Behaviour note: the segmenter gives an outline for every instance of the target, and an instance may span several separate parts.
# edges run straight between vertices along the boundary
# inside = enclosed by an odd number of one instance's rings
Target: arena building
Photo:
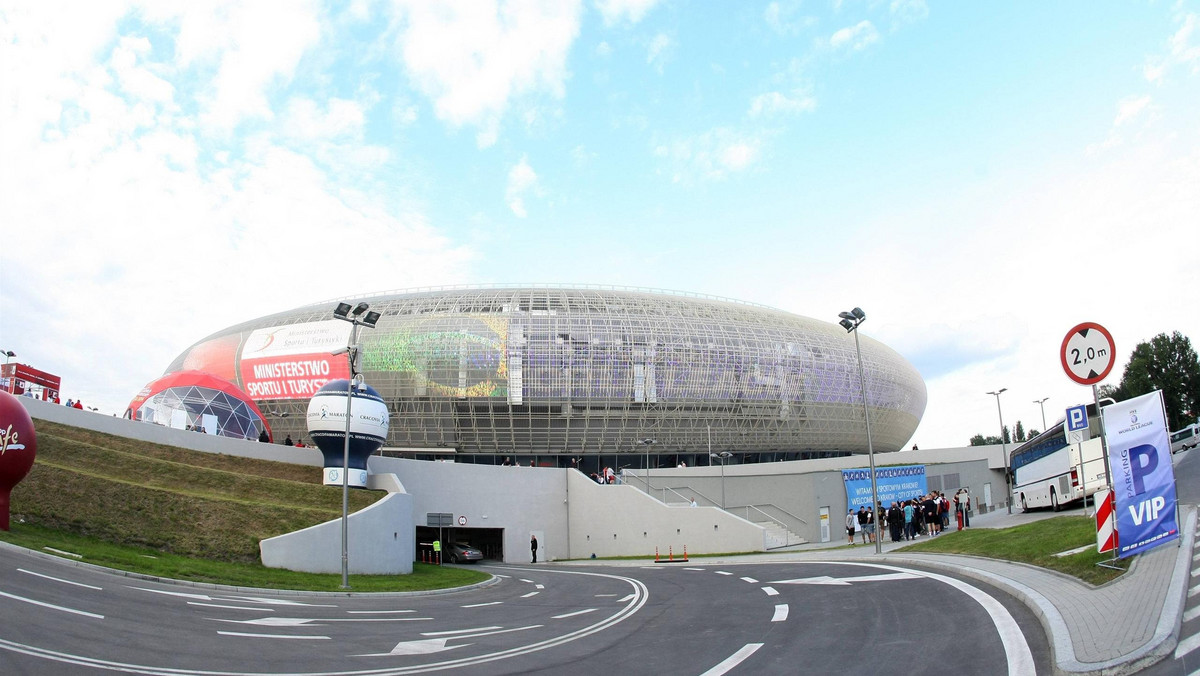
[[[613,287],[547,287],[526,285],[442,288],[387,293],[346,301],[367,303],[380,317],[375,328],[358,328],[359,370],[387,402],[391,419],[385,454],[495,463],[508,456],[523,464],[570,466],[575,458],[594,468],[599,460],[619,466],[709,463],[710,453],[731,452],[730,462],[786,460],[867,452],[867,441],[854,337],[837,325],[746,302],[699,295]],[[203,372],[234,383],[269,418],[274,440],[304,438],[306,401],[327,380],[347,377],[352,324],[334,318],[335,300],[259,318],[216,332],[184,351],[165,372]],[[914,433],[926,406],[926,388],[916,368],[882,342],[860,336],[874,450],[899,451]]]

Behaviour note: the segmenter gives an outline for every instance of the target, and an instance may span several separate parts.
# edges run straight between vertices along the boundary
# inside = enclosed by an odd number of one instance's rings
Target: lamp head
[[[865,319],[865,314],[861,308],[855,307],[851,312],[855,319],[860,321]]]
[[[848,333],[854,329],[854,323],[849,319],[843,318],[839,323]]]
[[[839,317],[845,320],[854,321],[855,317],[852,313],[843,311],[839,313]]]
[[[369,304],[365,302],[360,302],[354,308],[352,313],[354,317],[357,317],[368,310]]]
[[[347,303],[342,302],[337,305],[334,311],[334,316],[342,318],[346,318],[351,309],[351,305]]]
[[[379,312],[373,311],[368,311],[362,321],[363,325],[374,328],[381,315]]]

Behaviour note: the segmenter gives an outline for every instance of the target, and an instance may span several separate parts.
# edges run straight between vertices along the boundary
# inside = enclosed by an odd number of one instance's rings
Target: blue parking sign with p
[[[1086,408],[1086,404],[1066,409],[1066,417],[1067,431],[1074,431],[1087,429],[1089,425]]]

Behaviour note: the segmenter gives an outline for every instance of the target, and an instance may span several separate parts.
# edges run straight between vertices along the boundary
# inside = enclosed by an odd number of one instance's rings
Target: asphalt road
[[[102,670],[149,674],[405,674],[447,669],[469,674],[559,673],[592,674],[674,674],[775,673],[901,674],[932,668],[946,673],[1007,674],[1049,673],[1049,653],[1041,627],[1024,606],[996,589],[937,573],[875,564],[803,562],[721,565],[575,566],[557,565],[484,567],[499,576],[496,584],[462,592],[414,596],[321,595],[211,589],[147,581],[94,570],[0,548],[0,674],[96,674]]]

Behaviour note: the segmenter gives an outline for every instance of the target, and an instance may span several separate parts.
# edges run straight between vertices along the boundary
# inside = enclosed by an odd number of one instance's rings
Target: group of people
[[[595,482],[603,485],[606,484],[614,484],[618,483],[616,475],[614,471],[611,467],[605,467],[598,473],[592,473],[589,475]]]
[[[876,524],[888,531],[892,542],[914,539],[921,536],[934,537],[950,527],[950,515],[953,510],[959,530],[970,527],[971,502],[968,489],[960,487],[951,500],[942,491],[933,491],[923,496],[895,502],[885,511],[878,502],[874,511],[861,505],[856,513],[853,508],[848,510],[845,522],[849,544],[854,545],[856,532],[861,536],[863,544],[874,543],[876,536]]]

